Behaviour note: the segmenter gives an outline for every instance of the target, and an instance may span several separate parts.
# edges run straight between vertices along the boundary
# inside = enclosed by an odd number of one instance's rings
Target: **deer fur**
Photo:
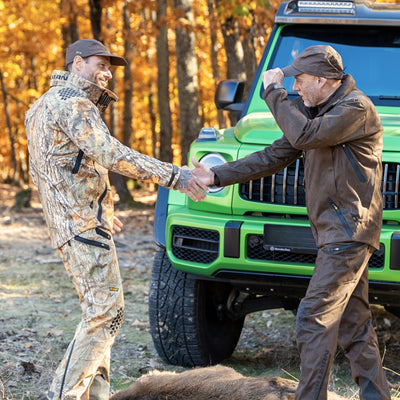
[[[109,400],[217,400],[294,400],[297,383],[293,380],[277,377],[245,377],[231,368],[219,365],[211,367],[191,369],[181,373],[153,371],[141,377],[133,384],[127,388],[113,395]],[[342,400],[345,398],[329,392],[328,400]]]

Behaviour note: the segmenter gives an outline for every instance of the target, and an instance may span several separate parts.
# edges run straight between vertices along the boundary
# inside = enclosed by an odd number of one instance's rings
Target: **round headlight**
[[[227,161],[226,160],[221,154],[217,153],[208,153],[199,160],[199,162],[209,168],[221,165],[226,163]],[[208,186],[210,193],[216,193],[224,189],[222,188],[224,187],[220,187],[213,185]]]

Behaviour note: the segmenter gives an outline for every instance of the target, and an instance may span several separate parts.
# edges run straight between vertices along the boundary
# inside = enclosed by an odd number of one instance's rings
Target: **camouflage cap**
[[[295,76],[304,73],[315,76],[327,78],[340,79],[343,77],[343,68],[342,59],[339,53],[332,47],[328,45],[316,45],[308,47],[297,56],[292,64],[286,67],[282,68],[285,77]]]
[[[68,48],[66,54],[66,59],[65,66],[73,62],[74,58],[78,55],[83,58],[91,56],[103,56],[110,57],[110,61],[111,65],[126,66],[127,64],[126,60],[123,58],[110,53],[104,45],[100,42],[94,39],[81,39],[71,44]]]

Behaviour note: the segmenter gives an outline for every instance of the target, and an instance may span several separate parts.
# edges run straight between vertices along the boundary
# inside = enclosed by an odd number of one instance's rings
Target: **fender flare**
[[[166,248],[166,223],[168,208],[168,203],[169,189],[159,186],[157,194],[157,198],[155,210],[154,223],[153,230],[155,243],[160,247]]]

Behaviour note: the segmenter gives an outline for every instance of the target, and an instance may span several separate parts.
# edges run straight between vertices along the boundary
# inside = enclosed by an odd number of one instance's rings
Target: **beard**
[[[81,75],[83,78],[103,88],[106,88],[108,83],[109,82],[100,75],[102,74],[97,74],[90,72],[83,72]]]

